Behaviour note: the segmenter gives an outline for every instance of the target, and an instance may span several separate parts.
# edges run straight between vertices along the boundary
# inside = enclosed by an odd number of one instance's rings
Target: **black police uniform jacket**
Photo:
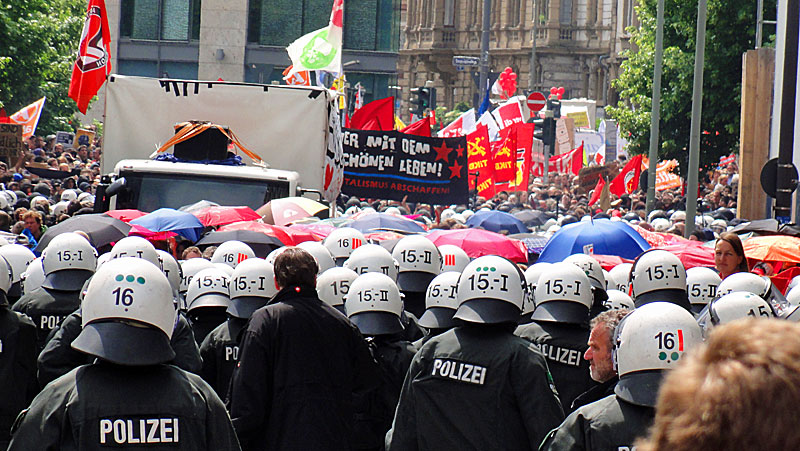
[[[563,413],[553,387],[546,361],[530,342],[513,335],[513,325],[467,325],[455,328],[431,339],[416,353],[406,377],[393,424],[386,437],[386,450],[525,450],[536,449],[550,429],[562,421]]]
[[[247,319],[230,317],[227,321],[221,324],[207,335],[200,347],[200,352],[202,359],[202,369],[199,374],[215,391],[222,399],[226,399],[228,392],[231,377],[238,361],[239,347],[238,336],[247,323]]]
[[[0,401],[0,445],[0,449],[5,449],[9,439],[9,432],[16,417],[30,402],[36,394],[38,390],[35,377],[36,371],[36,328],[32,321],[26,316],[17,312],[11,311],[8,305],[0,304]]]
[[[591,379],[589,369],[589,362],[582,358],[588,347],[589,328],[571,324],[535,321],[518,327],[515,334],[533,343],[536,349],[544,355],[546,359],[551,372],[562,404],[567,411],[577,397],[597,384]]]
[[[138,367],[126,367],[105,362],[99,362],[76,368],[47,386],[33,401],[29,409],[22,413],[15,424],[9,450],[97,450],[145,448],[151,450],[240,450],[232,425],[222,402],[201,378],[171,365],[158,365]]]
[[[242,338],[238,365],[232,377],[229,404],[232,420],[244,450],[287,449],[352,449],[353,395],[370,390],[377,386],[378,370],[358,329],[338,311],[320,301],[314,286],[291,286],[283,289],[265,306],[255,311]]]
[[[37,362],[39,384],[43,386],[79,366],[94,361],[94,357],[71,348],[71,344],[80,333],[82,329],[82,313],[79,309],[66,317],[39,355]],[[199,374],[202,364],[200,354],[190,327],[183,314],[179,313],[170,344],[176,356],[170,363],[192,373]]]
[[[655,412],[654,408],[636,405],[627,402],[614,395],[610,395],[598,401],[585,405],[569,415],[559,427],[550,433],[540,449],[544,451],[577,450],[633,450],[635,441],[640,438],[646,436],[649,428],[653,423]]]
[[[47,339],[52,330],[57,329],[65,318],[80,307],[80,291],[64,291],[47,289],[42,286],[22,296],[13,306],[12,310],[25,314],[32,319],[37,328],[37,353],[41,351],[47,343]]]

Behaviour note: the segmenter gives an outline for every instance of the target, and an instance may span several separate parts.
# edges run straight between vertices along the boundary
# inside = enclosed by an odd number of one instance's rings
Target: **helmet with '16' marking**
[[[629,292],[629,284],[630,270],[632,266],[632,263],[622,263],[613,267],[609,272],[609,289],[615,289],[627,293]]]
[[[214,265],[209,261],[203,258],[190,258],[192,259],[185,260],[181,262],[182,273],[183,275],[180,286],[180,293],[185,295],[188,289],[190,283],[195,274],[201,270],[214,267]]]
[[[630,283],[630,295],[634,300],[637,308],[649,302],[671,302],[691,311],[691,308],[686,290],[686,271],[681,261],[673,254],[665,250],[657,249],[651,249],[639,255],[634,262],[631,270]]]
[[[137,366],[159,364],[172,360],[175,356],[169,341],[173,334],[177,313],[173,306],[172,289],[168,280],[158,267],[143,259],[127,257],[121,257],[108,262],[101,267],[89,283],[82,305],[82,320],[83,330],[71,344],[73,348],[116,364]]]
[[[572,263],[561,262],[553,264],[543,272],[539,278],[534,297],[536,305],[532,318],[537,321],[555,322],[585,325],[589,320],[589,311],[593,302],[593,297],[591,283],[584,270]]]
[[[702,331],[691,313],[683,307],[667,302],[651,302],[637,308],[623,319],[616,329],[612,357],[620,378],[615,390],[616,395],[626,401],[636,405],[654,407],[656,403],[662,372],[675,366],[683,357],[685,352],[702,343]]]
[[[523,273],[514,263],[502,257],[496,256],[482,256],[469,263],[460,276],[457,291],[459,306],[454,318],[473,323],[505,323],[518,321],[527,295],[527,287]]]
[[[453,316],[457,310],[459,305],[457,293],[459,277],[461,273],[454,271],[448,271],[436,276],[431,282],[426,293],[426,310],[419,320],[419,325],[429,329],[438,329],[451,328],[456,325],[453,320]]]
[[[97,253],[90,243],[82,236],[71,232],[67,232],[54,237],[42,254],[42,264],[46,276],[42,286],[46,288],[64,291],[76,291],[81,289],[83,285],[94,273],[96,267]]]
[[[345,297],[345,310],[352,323],[356,325],[362,333],[369,336],[391,334],[402,332],[403,328],[400,318],[403,309],[403,305],[397,285],[386,275],[375,272],[370,272],[361,275],[354,281]]]
[[[319,297],[322,301],[331,306],[344,313],[344,306],[345,298],[353,282],[359,275],[355,272],[349,269],[342,267],[334,267],[327,270],[317,277],[316,288]]]
[[[323,244],[333,257],[337,266],[342,266],[344,262],[350,255],[353,251],[362,245],[368,243],[363,234],[357,230],[349,227],[341,227],[332,231],[324,240]]]
[[[235,269],[238,264],[246,259],[255,257],[255,253],[250,246],[243,242],[234,240],[221,243],[214,252],[211,258],[211,263],[223,263]]]

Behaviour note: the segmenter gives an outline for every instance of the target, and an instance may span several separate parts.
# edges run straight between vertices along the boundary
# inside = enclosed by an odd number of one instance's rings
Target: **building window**
[[[272,46],[287,46],[302,35],[324,27],[328,24],[333,0],[249,0],[248,43]],[[399,0],[362,0],[357,2],[346,3],[344,13],[344,49],[381,51],[396,51],[399,40]]]
[[[199,40],[201,0],[121,0],[121,14],[120,33],[121,37],[144,40],[187,41],[192,40]]]
[[[520,25],[520,21],[522,9],[522,6],[520,0],[508,0],[509,9],[508,10],[508,25],[512,27],[517,27]]]
[[[624,0],[623,23],[623,30],[630,26],[632,26],[634,9],[633,0]],[[627,31],[624,31],[624,34],[628,34]]]
[[[542,25],[546,24],[546,23],[549,18],[549,0],[534,0],[534,4],[535,8],[532,8],[533,14],[532,20],[539,20],[538,24]]]
[[[455,0],[445,0],[444,5],[444,26],[449,27],[455,26]]]
[[[559,22],[562,25],[572,25],[573,17],[573,0],[560,0],[561,2]]]

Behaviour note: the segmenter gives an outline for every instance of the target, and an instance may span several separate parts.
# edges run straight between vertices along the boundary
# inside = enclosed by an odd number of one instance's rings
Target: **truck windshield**
[[[119,174],[127,180],[126,190],[117,197],[116,209],[136,209],[147,212],[166,207],[177,209],[204,199],[221,205],[234,206],[247,206],[256,209],[272,199],[289,196],[289,183],[285,181],[217,177],[151,173],[123,172]]]

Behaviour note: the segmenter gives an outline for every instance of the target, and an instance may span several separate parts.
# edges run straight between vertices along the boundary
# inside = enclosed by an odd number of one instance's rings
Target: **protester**
[[[715,267],[719,273],[721,279],[724,279],[730,275],[739,272],[748,272],[749,270],[742,243],[738,235],[731,232],[726,232],[721,234],[715,245]]]

